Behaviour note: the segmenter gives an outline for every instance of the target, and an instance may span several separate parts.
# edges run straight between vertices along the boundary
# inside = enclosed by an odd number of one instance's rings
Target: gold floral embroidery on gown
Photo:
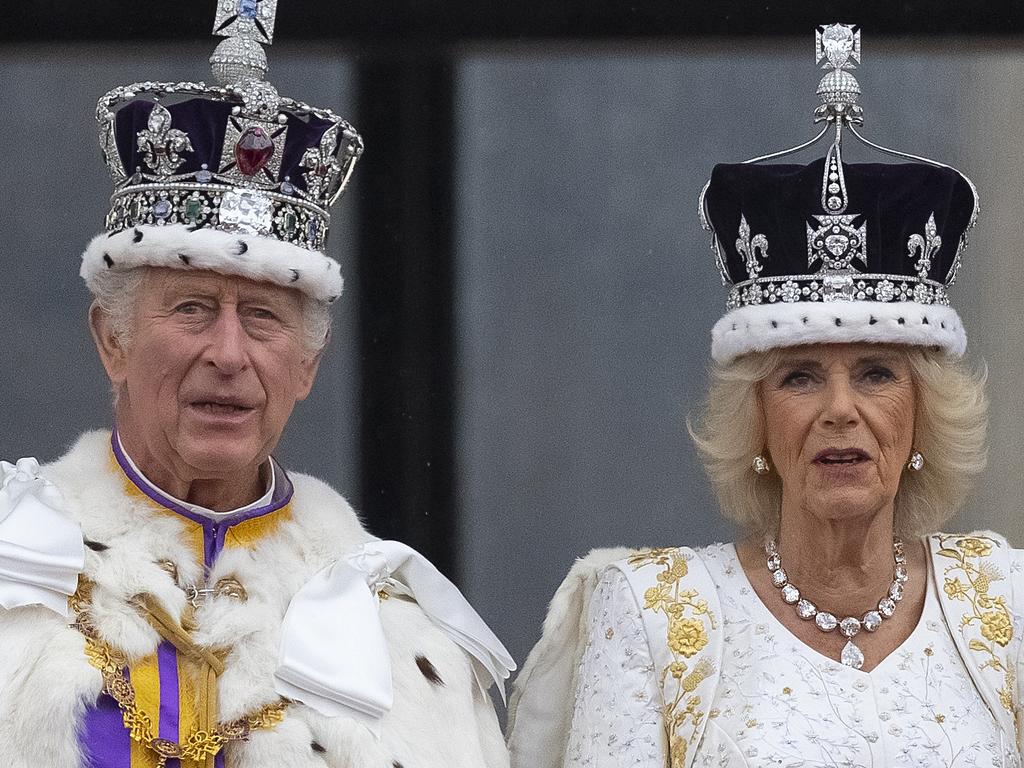
[[[937,554],[952,561],[944,570],[943,590],[950,599],[965,602],[965,611],[961,617],[959,629],[963,634],[979,630],[981,637],[972,637],[968,643],[969,650],[982,657],[981,670],[990,669],[1003,676],[1004,684],[998,691],[1000,703],[1012,715],[1016,709],[1015,697],[1016,675],[1014,667],[1005,662],[1005,653],[1000,653],[998,648],[1005,648],[1013,638],[1013,623],[1009,608],[1003,595],[991,596],[990,591],[991,583],[1004,580],[1006,576],[988,559],[998,542],[983,536],[954,536],[944,535],[939,537],[940,545]]]
[[[656,576],[656,584],[644,591],[644,610],[664,614],[668,625],[666,641],[673,660],[660,674],[659,683],[663,693],[664,719],[668,733],[672,768],[683,767],[689,744],[698,736],[702,722],[708,715],[706,704],[695,692],[700,683],[715,672],[715,666],[711,659],[700,653],[709,644],[709,632],[718,628],[707,601],[694,589],[683,589],[682,581],[688,573],[688,565],[681,549],[648,549],[631,556],[627,562],[636,571],[646,567],[658,567],[662,569]]]

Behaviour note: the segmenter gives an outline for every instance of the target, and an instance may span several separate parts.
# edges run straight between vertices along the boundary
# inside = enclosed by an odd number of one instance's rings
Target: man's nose
[[[247,366],[247,354],[246,349],[247,337],[242,321],[236,309],[232,307],[221,307],[216,323],[209,330],[210,335],[206,349],[206,359],[221,372],[228,375],[238,373]]]

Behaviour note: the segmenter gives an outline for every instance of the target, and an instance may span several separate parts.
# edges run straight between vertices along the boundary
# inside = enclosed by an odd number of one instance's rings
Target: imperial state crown
[[[364,145],[354,127],[331,111],[282,96],[266,79],[267,63],[263,46],[272,42],[278,0],[218,0],[213,34],[225,36],[209,60],[217,85],[200,82],[142,82],[115,88],[100,99],[97,108],[101,150],[114,184],[105,235],[95,238],[83,256],[82,274],[88,283],[98,272],[144,265],[209,269],[292,286],[319,300],[333,302],[342,291],[341,267],[323,253],[330,223],[330,207],[344,192]]]

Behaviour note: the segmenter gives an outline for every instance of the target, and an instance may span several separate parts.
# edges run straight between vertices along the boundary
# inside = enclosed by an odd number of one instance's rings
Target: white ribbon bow
[[[275,673],[275,688],[280,695],[303,702],[327,716],[351,716],[377,734],[381,718],[393,707],[391,668],[387,645],[378,614],[380,589],[412,597],[429,617],[448,637],[473,657],[475,678],[485,692],[493,679],[505,700],[504,682],[517,666],[505,648],[455,586],[425,558],[409,546],[393,541],[374,541],[361,546],[356,552],[319,571],[293,598],[284,618],[278,668]]]
[[[74,593],[85,562],[85,552],[81,528],[63,512],[64,500],[55,486],[40,476],[38,462],[33,458],[22,458],[15,464],[0,461],[0,606],[7,609],[38,604],[47,607],[65,617],[69,616],[67,598]]]

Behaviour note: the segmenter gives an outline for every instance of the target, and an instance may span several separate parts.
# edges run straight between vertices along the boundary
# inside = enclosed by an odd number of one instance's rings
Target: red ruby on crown
[[[242,133],[235,146],[234,153],[238,169],[244,176],[253,176],[265,167],[273,155],[275,150],[274,143],[266,131],[258,126],[251,126]]]

